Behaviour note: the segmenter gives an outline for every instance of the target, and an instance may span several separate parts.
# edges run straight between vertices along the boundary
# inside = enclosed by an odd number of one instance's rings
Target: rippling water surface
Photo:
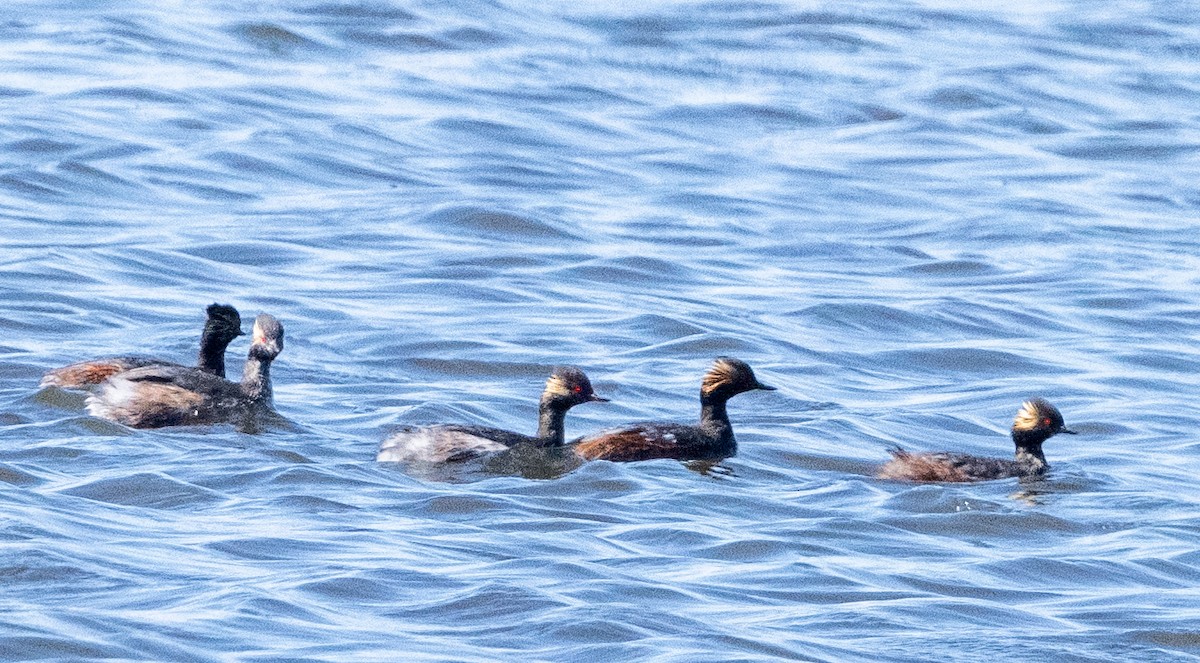
[[[1187,2],[1015,2],[989,12],[950,2],[341,2],[85,3],[47,0],[18,3],[0,23],[0,284],[0,602],[0,657],[9,660],[265,661],[442,660],[1186,661],[1200,658],[1200,545],[1197,379],[1200,171],[1200,22]],[[532,432],[540,388],[554,364],[579,364],[612,402],[572,410],[568,436],[641,418],[693,420],[700,374],[721,353],[743,358],[780,391],[745,394],[730,403],[741,451],[717,467],[507,457],[443,468],[374,463],[381,432],[394,424],[464,420]],[[191,361],[205,305],[217,301],[279,316],[288,344],[274,371],[277,407],[293,424],[251,436],[226,427],[135,431],[86,416],[81,394],[36,387],[45,369],[80,359],[130,351]],[[1022,398],[1047,396],[1081,434],[1048,442],[1053,471],[1043,482],[916,486],[871,478],[890,445],[1009,455],[1007,428]]]

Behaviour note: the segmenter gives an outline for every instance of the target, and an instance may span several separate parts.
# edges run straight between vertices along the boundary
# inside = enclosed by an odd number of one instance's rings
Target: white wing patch
[[[436,427],[406,428],[393,434],[383,441],[377,456],[377,461],[388,462],[445,462],[454,457],[471,456],[506,450],[507,447],[497,442],[459,431]]]
[[[137,387],[133,382],[122,378],[118,375],[114,375],[101,384],[99,390],[88,395],[86,399],[86,409],[90,415],[111,420],[115,418],[117,412],[127,409],[129,404],[137,399]]]

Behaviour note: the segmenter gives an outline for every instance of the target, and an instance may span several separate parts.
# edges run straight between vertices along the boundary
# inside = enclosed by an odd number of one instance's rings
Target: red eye
[[[582,390],[582,386],[577,385],[573,387],[573,392],[576,393],[581,393],[583,389]]]
[[[1042,421],[1042,425],[1045,426],[1050,426],[1052,422],[1050,418],[1044,418]]]

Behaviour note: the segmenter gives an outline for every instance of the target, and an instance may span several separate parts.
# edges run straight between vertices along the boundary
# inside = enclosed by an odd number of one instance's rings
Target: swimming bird
[[[947,452],[909,452],[898,448],[891,450],[893,458],[881,467],[877,474],[879,478],[926,482],[964,482],[1016,477],[1035,477],[1044,474],[1049,467],[1041,447],[1046,440],[1058,433],[1076,434],[1066,427],[1062,415],[1056,407],[1042,398],[1033,398],[1024,402],[1014,419],[1011,435],[1016,448],[1014,459],[994,458]]]
[[[685,460],[719,459],[736,454],[736,443],[726,409],[726,402],[735,395],[752,390],[776,390],[760,382],[748,364],[732,357],[718,357],[702,381],[700,393],[701,410],[699,423],[695,425],[653,422],[637,423],[604,431],[572,441],[575,453],[587,460],[635,461],[665,458]]]
[[[181,366],[175,363],[155,358],[135,356],[120,356],[97,359],[75,363],[48,371],[41,380],[40,387],[56,386],[67,389],[85,388],[102,382],[116,373],[148,366]],[[206,308],[207,319],[201,335],[199,353],[196,368],[220,377],[225,377],[225,352],[229,344],[237,337],[242,335],[240,314],[233,306],[213,303]]]
[[[137,428],[148,428],[225,422],[247,424],[256,416],[273,411],[270,365],[283,349],[284,331],[278,320],[269,314],[261,314],[256,319],[241,382],[233,382],[196,368],[166,365],[152,365],[115,374],[102,383],[99,389],[86,399],[89,414]]]
[[[544,447],[562,446],[564,442],[564,425],[566,412],[576,405],[589,402],[606,402],[610,400],[596,395],[589,380],[582,370],[568,366],[556,368],[546,383],[539,406],[539,426],[536,435],[531,436],[492,427],[463,424],[437,424],[422,426],[403,426],[388,436],[382,443],[377,456],[377,461],[405,461],[450,462],[467,460],[487,453],[501,451],[522,444]]]

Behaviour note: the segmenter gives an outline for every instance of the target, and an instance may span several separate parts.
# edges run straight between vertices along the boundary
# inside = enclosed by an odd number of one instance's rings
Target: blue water
[[[1200,20],[1187,2],[1011,2],[989,11],[954,2],[329,2],[97,3],[33,0],[8,7],[0,24],[0,652],[2,660],[242,661],[547,660],[760,661],[1200,661],[1200,450],[1196,397],[1200,294]],[[459,420],[533,432],[539,391],[554,364],[578,364],[611,402],[573,409],[568,436],[638,419],[693,420],[700,374],[721,353],[743,358],[778,392],[741,395],[729,406],[741,450],[716,468],[665,462],[569,465],[512,457],[445,468],[373,463],[381,433],[392,424]],[[135,431],[86,416],[80,394],[36,387],[44,370],[83,358],[133,352],[191,361],[205,305],[217,301],[280,317],[288,343],[274,370],[277,409],[294,424],[251,436],[227,427]],[[1080,435],[1051,439],[1045,481],[920,486],[872,479],[890,444],[1007,456],[1012,414],[1032,394],[1050,398]]]

